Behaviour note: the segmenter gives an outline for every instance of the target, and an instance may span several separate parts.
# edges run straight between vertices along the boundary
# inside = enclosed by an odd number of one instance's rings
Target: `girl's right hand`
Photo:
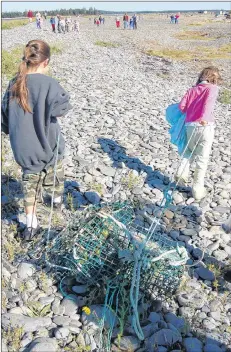
[[[203,120],[199,122],[202,126],[203,126],[207,125],[207,121],[203,121]]]

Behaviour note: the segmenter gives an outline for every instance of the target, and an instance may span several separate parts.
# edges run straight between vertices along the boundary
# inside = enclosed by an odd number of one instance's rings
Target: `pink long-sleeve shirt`
[[[189,89],[181,101],[179,105],[179,109],[184,113],[186,113],[186,118],[185,123],[197,122],[204,121],[210,122],[214,122],[214,118],[213,113],[215,105],[216,100],[218,95],[218,90],[219,92],[218,86],[212,84],[206,83],[201,83]]]

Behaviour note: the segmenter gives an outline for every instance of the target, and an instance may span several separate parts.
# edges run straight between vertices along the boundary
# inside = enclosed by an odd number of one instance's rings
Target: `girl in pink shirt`
[[[193,182],[192,193],[195,200],[200,200],[205,197],[206,193],[204,186],[204,180],[206,173],[210,154],[214,137],[215,120],[213,114],[215,104],[218,94],[218,87],[217,85],[221,79],[218,68],[212,66],[205,69],[200,74],[196,86],[189,89],[179,104],[179,109],[187,115],[185,121],[188,145],[185,156],[182,160],[181,164],[177,172],[176,179],[178,181],[183,181],[183,183],[187,183],[190,169],[190,164],[195,158],[196,165]],[[189,156],[191,157],[189,161]]]

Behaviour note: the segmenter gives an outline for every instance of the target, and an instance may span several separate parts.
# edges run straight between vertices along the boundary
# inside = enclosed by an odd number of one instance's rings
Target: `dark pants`
[[[55,24],[52,24],[52,31],[55,32]]]

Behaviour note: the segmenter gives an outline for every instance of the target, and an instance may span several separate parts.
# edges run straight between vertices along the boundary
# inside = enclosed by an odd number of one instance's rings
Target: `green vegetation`
[[[49,287],[48,284],[48,277],[46,273],[45,272],[41,272],[39,275],[39,279],[40,287],[45,293],[47,291]]]
[[[193,57],[192,53],[186,50],[168,49],[167,48],[165,49],[152,50],[147,50],[146,53],[147,55],[160,57],[172,59],[179,60],[191,60]]]
[[[28,308],[30,309],[30,313],[28,315],[32,317],[45,317],[50,313],[51,309],[51,304],[46,305],[48,306],[43,307],[43,306],[40,302],[36,301],[32,302],[28,302]]]
[[[128,177],[124,177],[121,179],[121,183],[127,186],[128,189],[131,190],[135,187],[139,185],[140,181],[141,180],[139,176],[135,176],[131,170],[128,175]]]
[[[154,50],[151,49],[146,51],[146,54],[151,56],[155,56],[165,58],[176,60],[192,60],[196,59],[199,60],[203,60],[230,59],[231,57],[231,44],[227,44],[220,47],[221,48],[209,47],[201,47],[203,46],[193,48],[191,51],[186,50],[174,49],[162,48],[158,48]]]
[[[223,104],[227,105],[231,104],[231,90],[225,89],[223,90],[222,90],[219,96],[218,101]]]
[[[111,47],[116,48],[120,46],[120,44],[116,43],[101,41],[96,41],[95,44],[96,45],[103,47]]]
[[[96,183],[92,183],[91,186],[91,188],[92,190],[98,192],[101,197],[103,194],[103,185],[101,184]]]
[[[209,38],[208,33],[204,32],[194,31],[184,31],[175,35],[175,38],[182,40],[213,40],[217,38],[210,37]]]
[[[53,44],[54,45],[50,45],[51,53],[51,55],[61,54],[63,50],[63,47],[61,45]]]
[[[6,75],[7,79],[12,79],[15,75],[17,71],[19,65],[21,61],[21,59],[23,55],[23,47],[19,46],[10,51],[2,50],[2,75]],[[61,54],[63,50],[62,46],[58,44],[52,44],[54,45],[50,45],[51,51],[51,55],[54,55]]]
[[[16,27],[27,25],[29,23],[28,20],[29,19],[22,19],[20,20],[12,20],[2,21],[2,30],[11,29],[15,28]]]
[[[20,47],[15,48],[9,52],[5,50],[2,50],[2,75],[4,75],[9,79],[13,78],[15,75],[17,71],[19,64],[20,64],[23,53],[23,49],[20,45]]]
[[[73,212],[76,210],[74,208],[73,197],[71,193],[68,193],[67,196],[67,200],[66,200],[68,207],[69,211],[70,209],[72,213]]]
[[[12,328],[13,327],[8,327],[7,331],[3,331],[2,336],[5,342],[8,347],[8,350],[12,352],[17,352],[20,350],[21,346],[21,340],[24,333],[22,327],[18,327]]]

